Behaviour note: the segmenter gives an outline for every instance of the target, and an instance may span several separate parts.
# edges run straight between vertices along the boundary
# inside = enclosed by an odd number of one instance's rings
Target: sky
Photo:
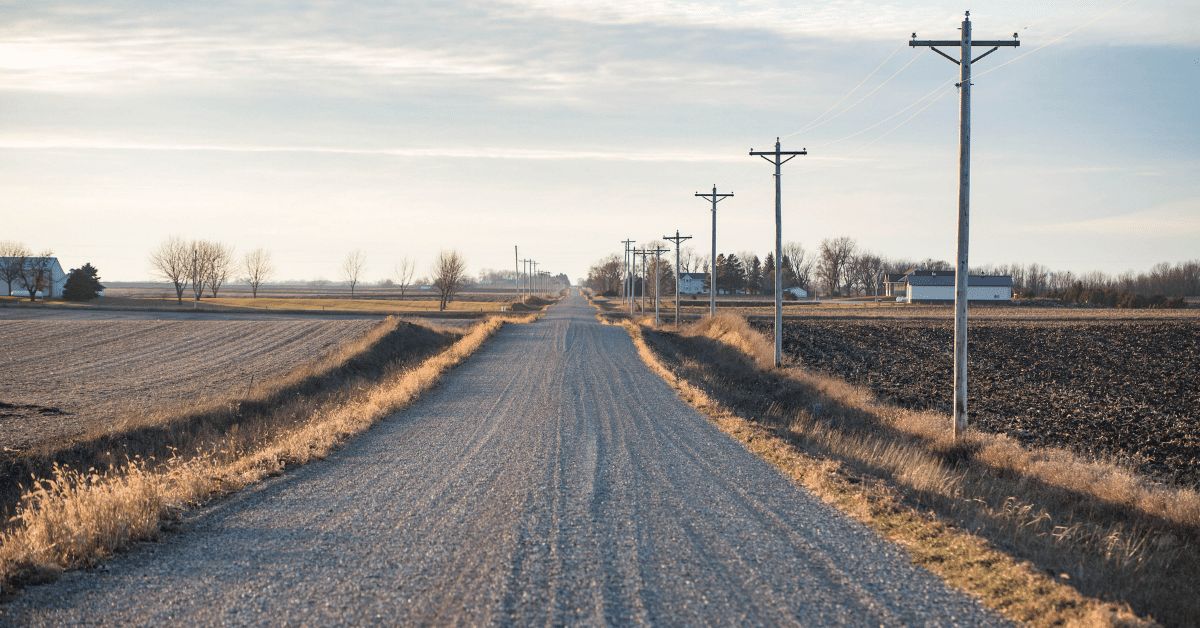
[[[622,251],[622,239],[645,243],[679,231],[701,253],[710,249],[711,213],[697,192],[733,192],[718,209],[718,251],[766,254],[775,245],[773,166],[748,152],[773,148],[809,151],[782,167],[782,237],[814,251],[823,239],[850,236],[863,249],[891,258],[952,260],[955,256],[958,170],[958,67],[927,49],[905,45],[915,31],[920,39],[954,39],[967,9],[977,39],[1021,39],[974,64],[972,100],[971,265],[1037,262],[1058,270],[1144,271],[1157,262],[1200,259],[1200,3],[1165,0],[987,0],[966,2],[513,0],[130,2],[0,2],[0,238],[54,251],[66,269],[90,262],[110,281],[150,281],[149,253],[171,235],[226,242],[242,253],[262,246],[273,253],[279,280],[339,279],[338,267],[352,249],[367,252],[366,280],[383,280],[406,255],[424,271],[440,249],[460,250],[472,270],[514,268],[514,246],[543,270],[580,279],[599,258]]]

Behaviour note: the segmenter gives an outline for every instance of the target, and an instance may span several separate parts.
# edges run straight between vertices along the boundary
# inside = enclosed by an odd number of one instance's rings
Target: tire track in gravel
[[[0,610],[0,623],[12,625],[158,624],[309,626],[338,625],[426,625],[999,626],[1007,623],[907,560],[897,547],[818,500],[742,447],[677,398],[667,385],[645,367],[623,328],[598,324],[588,304],[576,295],[553,307],[539,323],[507,327],[414,406],[386,420],[322,462],[303,467],[188,517],[182,530],[109,561],[103,570],[67,574],[57,583],[32,589]]]

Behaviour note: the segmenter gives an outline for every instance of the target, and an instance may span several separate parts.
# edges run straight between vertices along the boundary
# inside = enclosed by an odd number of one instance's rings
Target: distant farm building
[[[925,271],[914,269],[902,275],[889,274],[885,283],[885,294],[910,303],[928,303],[951,302],[955,299],[955,271]],[[1013,283],[1011,275],[968,275],[968,301],[989,301],[993,302],[1010,301],[1013,296]]]
[[[29,257],[24,260],[24,273],[28,276],[33,276],[37,269],[42,269],[42,276],[35,291],[35,297],[57,297],[61,295],[68,276],[64,271],[56,257]],[[25,281],[17,277],[12,283],[12,296],[29,296]],[[0,266],[7,266],[20,258],[0,257]],[[8,287],[7,283],[1,283],[0,290]]]
[[[794,297],[799,298],[808,298],[808,293],[805,289],[798,287],[785,288],[783,292],[791,293]]]
[[[708,273],[681,273],[679,280],[679,290],[680,294],[697,294],[706,293],[705,284],[708,278]]]

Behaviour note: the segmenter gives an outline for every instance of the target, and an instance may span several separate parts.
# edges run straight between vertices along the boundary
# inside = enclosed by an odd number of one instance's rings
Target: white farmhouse
[[[699,294],[706,293],[705,284],[708,278],[708,273],[681,273],[679,280],[679,290],[680,294]]]
[[[29,257],[24,259],[24,268],[17,271],[29,276],[39,268],[43,269],[43,275],[35,292],[35,297],[56,297],[61,295],[68,276],[64,271],[56,257]],[[23,280],[19,277],[14,277],[11,286],[11,295],[28,297],[29,293]],[[7,269],[21,258],[0,257],[0,269]],[[10,285],[5,281],[3,288],[7,289]]]
[[[904,276],[904,286],[905,300],[910,303],[928,303],[951,302],[955,299],[955,271],[929,271],[913,270]],[[1011,300],[1013,283],[1011,276],[1001,275],[968,275],[968,301],[981,301],[1002,302]]]

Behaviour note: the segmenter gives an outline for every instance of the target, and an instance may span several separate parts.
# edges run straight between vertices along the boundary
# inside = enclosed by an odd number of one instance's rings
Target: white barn
[[[705,284],[708,278],[708,273],[681,273],[679,279],[679,290],[680,294],[701,294],[706,293]]]
[[[915,270],[905,275],[904,282],[905,301],[912,303],[927,303],[952,302],[955,297],[955,271],[925,271]],[[1011,301],[1013,283],[1011,275],[968,275],[968,301],[987,301],[996,302]]]
[[[35,297],[60,297],[68,276],[56,257],[25,257],[24,272],[29,273],[39,265],[47,270],[35,293]],[[11,282],[11,296],[29,297],[29,293],[23,280],[18,277]],[[6,268],[20,258],[0,257],[0,268]],[[9,284],[4,282],[3,287],[8,288]]]

